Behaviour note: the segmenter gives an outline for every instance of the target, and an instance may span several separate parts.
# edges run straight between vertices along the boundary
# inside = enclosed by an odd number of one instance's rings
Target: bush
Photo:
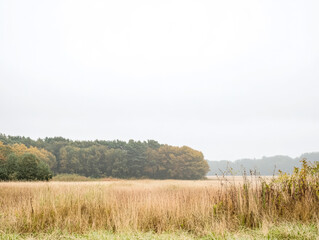
[[[1,160],[0,171],[0,180],[28,180],[26,181],[35,180],[48,180],[52,178],[51,171],[48,166],[45,162],[39,160],[35,155],[27,153],[22,155],[23,156],[18,156],[14,154],[10,154],[6,160]]]
[[[292,196],[294,200],[306,197],[306,195],[312,195],[318,202],[319,200],[319,161],[312,162],[314,163],[308,162],[305,158],[300,162],[302,162],[302,167],[300,168],[295,167],[293,174],[289,175],[280,171],[279,170],[280,174],[278,178],[275,182],[280,184],[282,190],[286,192]]]

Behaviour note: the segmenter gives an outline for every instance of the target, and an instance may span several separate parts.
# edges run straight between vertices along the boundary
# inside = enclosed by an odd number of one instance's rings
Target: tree
[[[52,178],[52,172],[51,172],[49,167],[45,162],[41,161],[38,163],[37,170],[37,175],[36,179],[39,180],[45,180],[47,181]]]
[[[38,168],[39,160],[35,155],[27,153],[18,158],[18,166],[17,179],[20,180],[37,180],[38,172]]]
[[[183,147],[176,147],[167,145],[163,145],[154,140],[143,141],[145,142],[130,140],[127,142],[118,140],[114,141],[102,141],[98,140],[92,141],[74,141],[60,137],[40,139],[36,141],[29,138],[0,135],[0,139],[5,143],[0,144],[0,159],[6,160],[12,152],[19,157],[26,153],[34,154],[39,161],[45,163],[56,173],[74,173],[90,177],[105,177],[134,178],[140,178],[145,177],[163,179],[167,178],[178,179],[199,179],[204,177],[208,170],[208,164],[204,159],[202,153],[185,146]],[[1,175],[7,176],[5,168],[1,167]],[[7,165],[0,161],[0,166]]]
[[[144,172],[143,171],[146,163],[147,157],[146,150],[147,152],[147,146],[146,144],[139,141],[129,140],[129,141],[125,149],[127,152],[127,159],[129,166],[128,173],[128,177],[132,177],[139,178],[145,176]]]
[[[181,147],[175,147],[167,145],[162,145],[158,150],[158,154],[159,154],[157,162],[158,164],[156,175],[155,177],[162,179],[168,178],[177,179],[200,179],[204,177],[207,173],[209,169],[208,163],[205,161],[202,153],[185,146]]]

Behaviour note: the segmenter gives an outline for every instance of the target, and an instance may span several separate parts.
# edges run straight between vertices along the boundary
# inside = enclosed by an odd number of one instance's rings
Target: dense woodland
[[[6,172],[8,160],[13,157],[21,156],[25,157],[31,154],[41,166],[47,165],[54,174],[66,173],[75,174],[91,177],[142,178],[169,179],[200,179],[204,177],[209,170],[209,166],[202,153],[186,146],[178,147],[160,144],[155,140],[142,141],[144,142],[131,140],[127,142],[118,140],[114,141],[75,141],[59,137],[49,138],[34,140],[25,137],[15,136],[7,136],[0,133],[0,168],[2,168],[2,172]]]
[[[300,166],[300,160],[305,158],[311,161],[319,160],[319,153],[306,153],[296,158],[292,158],[288,156],[282,156],[264,157],[261,159],[243,159],[232,162],[228,161],[205,161],[202,153],[185,146],[183,147],[177,147],[161,144],[153,140],[144,141],[144,142],[131,140],[127,142],[118,140],[114,141],[75,141],[59,137],[49,138],[34,140],[28,137],[12,136],[7,136],[0,133],[0,179],[6,180],[11,179],[47,179],[54,175],[63,173],[72,174],[77,174],[88,177],[144,178],[165,179],[200,179],[208,175],[242,175],[245,170],[248,174],[252,169],[256,174],[263,175],[270,175],[277,174],[279,169],[288,173],[292,173],[295,166]],[[27,176],[17,173],[18,169],[27,169],[26,164],[29,160],[29,166],[37,166],[33,174]]]

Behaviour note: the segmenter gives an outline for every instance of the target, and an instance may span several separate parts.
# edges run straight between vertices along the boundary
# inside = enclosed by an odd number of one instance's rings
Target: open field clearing
[[[205,239],[218,238],[242,238],[252,234],[261,239],[269,234],[284,234],[278,227],[278,223],[291,232],[295,231],[304,239],[313,239],[318,236],[319,201],[314,194],[308,191],[300,197],[289,194],[274,186],[267,185],[268,180],[263,182],[256,178],[249,178],[244,181],[240,178],[230,178],[222,180],[214,179],[198,181],[166,180],[126,180],[79,182],[0,182],[0,232],[3,237],[14,239],[34,237],[42,234],[42,238],[66,238],[101,239],[105,238],[124,239],[136,238],[143,239],[195,239],[200,237]]]

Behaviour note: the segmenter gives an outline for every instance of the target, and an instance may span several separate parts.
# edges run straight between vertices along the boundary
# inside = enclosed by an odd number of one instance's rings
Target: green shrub
[[[35,155],[27,153],[22,155],[23,156],[18,156],[14,154],[10,154],[6,160],[1,160],[0,171],[0,180],[24,180],[28,181],[33,180],[48,180],[52,178],[52,174],[48,166],[45,162],[39,160]]]
[[[305,159],[300,161],[302,162],[302,167],[300,168],[295,167],[293,174],[289,175],[280,171],[279,170],[280,174],[278,178],[275,182],[280,184],[282,191],[286,192],[294,198],[292,199],[299,199],[305,197],[307,193],[315,197],[318,201],[319,199],[319,161],[312,162],[314,163],[309,162]]]

